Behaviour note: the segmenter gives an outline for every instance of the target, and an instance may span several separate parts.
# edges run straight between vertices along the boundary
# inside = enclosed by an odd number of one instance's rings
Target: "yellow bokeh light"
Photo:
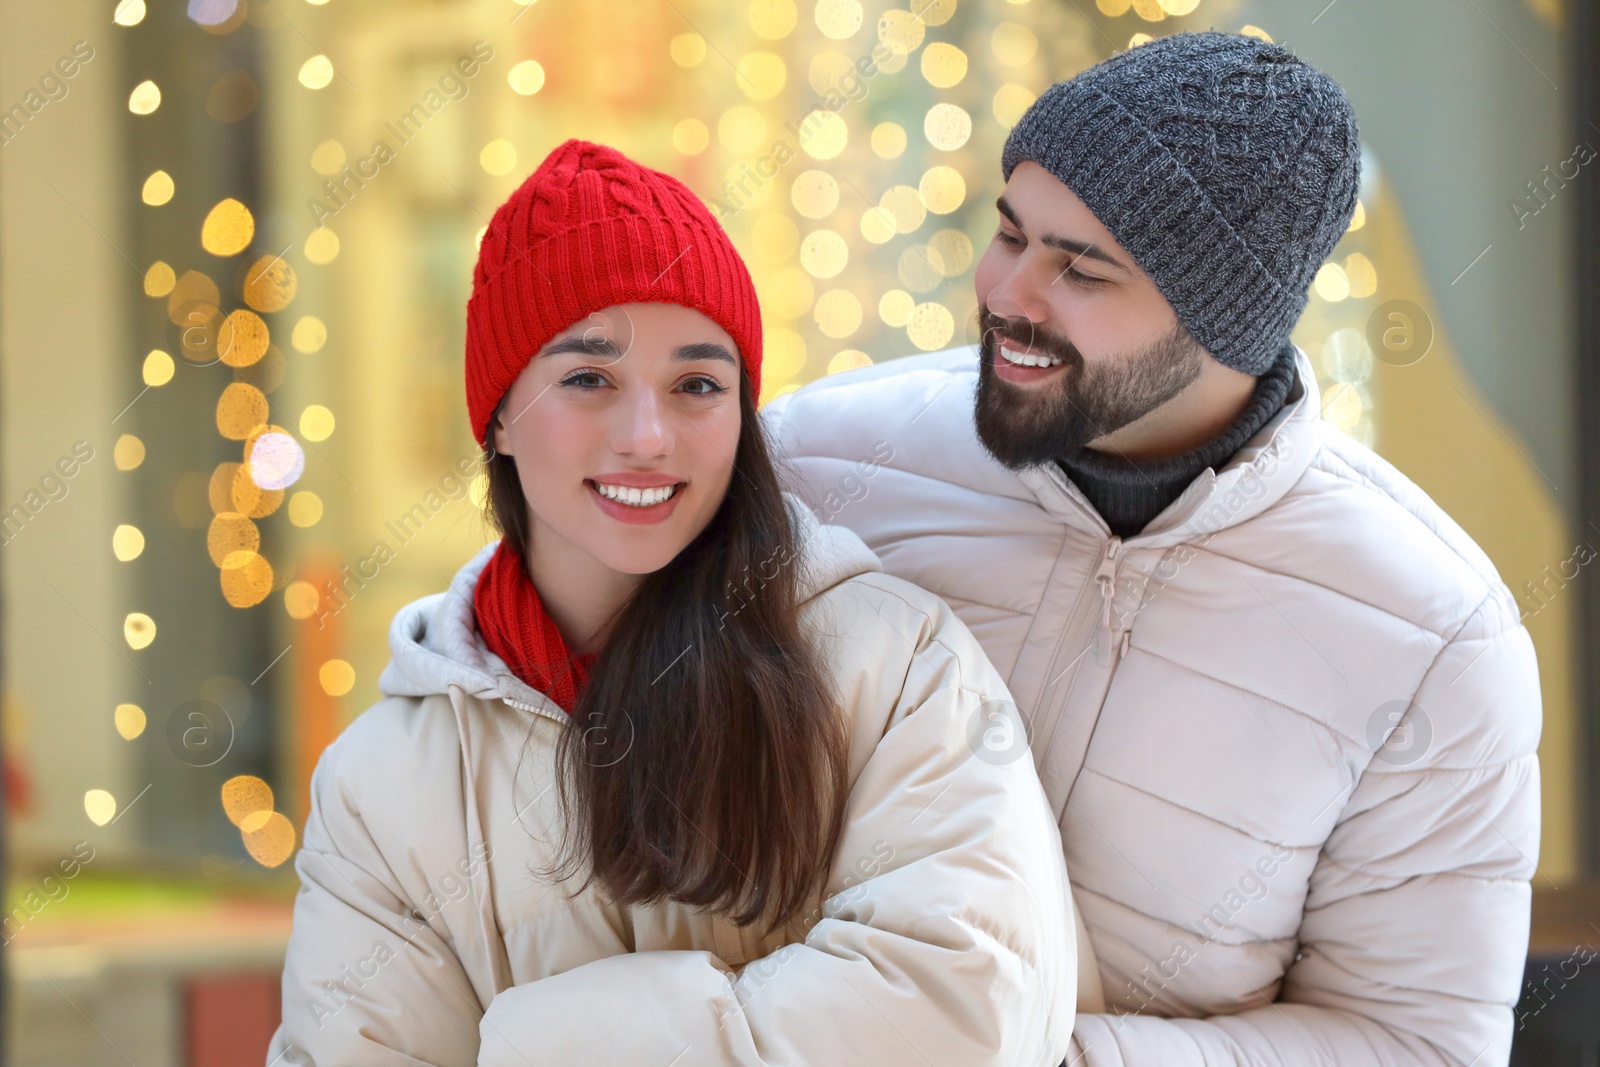
[[[1020,66],[1032,60],[1037,52],[1038,38],[1030,28],[1019,23],[1004,21],[997,25],[991,35],[991,48],[997,60],[1008,66]]]
[[[307,59],[299,69],[298,80],[304,86],[313,90],[323,89],[332,81],[334,70],[331,62],[326,55],[318,54]]]
[[[341,696],[352,690],[355,680],[354,668],[346,661],[339,659],[331,659],[322,664],[319,670],[319,683],[326,693],[333,696]]]
[[[789,34],[793,30],[797,20],[797,9],[793,0],[752,0],[748,14],[750,26],[760,36],[769,40],[778,40]]]
[[[974,249],[970,240],[961,230],[947,228],[938,231],[929,239],[928,246],[935,253],[942,273],[948,278],[956,277],[964,273],[972,265]]]
[[[117,810],[117,802],[110,792],[100,789],[91,789],[84,793],[84,809],[89,819],[97,826],[105,826],[113,819]]]
[[[962,147],[970,137],[972,130],[971,117],[965,110],[951,103],[937,103],[926,113],[924,124],[924,135],[931,146],[942,151],[953,151]]]
[[[340,245],[337,235],[326,227],[318,227],[309,234],[304,245],[304,255],[309,262],[319,265],[325,265],[332,262],[338,256]]]
[[[1324,420],[1343,432],[1349,433],[1360,419],[1365,409],[1358,388],[1347,383],[1338,382],[1333,384],[1324,397],[1321,414]]]
[[[327,335],[326,326],[320,318],[307,315],[298,320],[292,332],[291,343],[296,350],[304,354],[310,354],[319,351],[326,342]]]
[[[515,167],[517,159],[516,149],[508,140],[496,139],[484,146],[480,153],[480,164],[487,173],[496,176],[502,176],[508,173]]]
[[[1313,288],[1319,297],[1331,303],[1341,302],[1351,295],[1350,283],[1343,269],[1337,264],[1329,262],[1322,265],[1313,282]]]
[[[848,140],[848,127],[841,115],[826,111],[812,111],[803,122],[801,128],[803,132],[802,147],[806,153],[816,159],[825,160],[837,157],[846,147]]]
[[[238,775],[225,781],[220,790],[223,809],[231,822],[238,827],[246,816],[273,809],[274,796],[270,787],[263,779],[250,775]]]
[[[1160,0],[1131,0],[1131,8],[1139,18],[1151,22],[1159,22],[1165,19],[1166,13],[1162,6]]]
[[[147,296],[156,297],[165,296],[171,292],[176,282],[176,278],[173,268],[163,261],[156,261],[147,271],[144,278],[144,291]]]
[[[1159,5],[1168,16],[1178,17],[1190,14],[1198,7],[1199,0],[1159,0]]]
[[[897,185],[890,188],[880,197],[879,206],[892,217],[896,230],[901,233],[910,233],[916,230],[923,222],[926,216],[926,208],[917,190],[907,185]]]
[[[751,156],[764,146],[766,138],[766,120],[758,110],[747,105],[737,105],[722,113],[717,122],[717,134],[719,142],[733,156]]]
[[[942,258],[937,250],[926,244],[917,244],[902,250],[897,263],[897,275],[902,284],[913,293],[927,293],[937,288],[943,282],[945,275]]]
[[[224,364],[234,367],[252,366],[266,354],[270,341],[269,330],[264,320],[253,312],[245,309],[236,309],[227,316],[218,331],[217,342],[218,357]]]
[[[1358,252],[1351,254],[1344,259],[1342,266],[1349,285],[1349,295],[1354,298],[1366,298],[1375,294],[1378,283],[1375,267],[1366,255]]]
[[[258,604],[270,594],[274,580],[273,570],[265,558],[253,551],[240,551],[229,554],[222,562],[219,574],[220,585],[225,599],[232,607],[247,608]]]
[[[909,320],[910,315],[916,304],[914,297],[908,292],[898,289],[891,289],[880,298],[878,310],[880,318],[886,325],[896,328],[904,327]]]
[[[121,26],[130,27],[139,24],[144,18],[146,14],[146,6],[144,0],[119,0],[113,16],[114,23]]]
[[[297,620],[304,620],[312,617],[321,605],[321,598],[317,588],[308,581],[292,581],[284,590],[284,601],[285,609],[289,616]]]
[[[1101,13],[1109,17],[1118,17],[1126,13],[1130,8],[1132,0],[1096,0],[1096,6]]]
[[[156,170],[146,180],[142,188],[141,197],[144,203],[151,206],[160,206],[169,202],[174,195],[175,187],[172,177],[164,170]]]
[[[521,95],[528,96],[536,94],[545,85],[545,70],[536,60],[529,59],[520,62],[513,66],[508,74],[508,83],[515,92]]]
[[[1154,39],[1149,33],[1138,32],[1131,35],[1127,48],[1131,49],[1150,42]]]
[[[300,417],[300,429],[302,436],[311,441],[317,442],[325,440],[334,432],[335,420],[333,413],[325,406],[317,404],[307,405]]]
[[[800,253],[801,264],[810,275],[819,278],[830,278],[840,274],[848,261],[848,247],[843,237],[835,231],[823,229],[808,234],[801,244]]]
[[[676,36],[669,42],[669,53],[674,62],[685,68],[692,68],[704,61],[707,51],[705,39],[698,33],[684,33]]]
[[[144,536],[137,526],[126,524],[119,524],[113,531],[112,543],[113,553],[118,560],[125,562],[133,560],[142,554],[145,544]]]
[[[805,341],[797,332],[784,328],[776,328],[766,332],[763,355],[763,388],[765,392],[769,374],[773,385],[785,383],[803,371],[807,356]]]
[[[831,39],[842,40],[853,36],[861,27],[863,20],[863,7],[857,0],[817,0],[814,11],[815,22],[821,32]]]
[[[140,706],[130,703],[123,703],[116,706],[114,713],[114,724],[120,736],[126,740],[134,740],[142,734],[147,724],[146,714]]]
[[[854,74],[854,63],[850,57],[838,51],[824,51],[813,56],[808,67],[808,79],[811,86],[818,95],[826,97],[830,93],[840,90],[841,83]]]
[[[346,153],[340,141],[330,139],[322,142],[314,149],[310,158],[310,165],[316,172],[325,175],[335,175],[346,163]]]
[[[891,240],[897,232],[893,214],[879,205],[868,208],[863,214],[860,221],[860,232],[870,243],[879,245],[884,244]]]
[[[836,374],[842,372],[872,365],[874,361],[864,352],[853,349],[844,349],[839,352],[830,360],[826,370],[826,374]]]
[[[220,566],[235,552],[256,552],[260,547],[260,537],[258,527],[250,518],[236,512],[222,512],[213,517],[207,531],[207,547],[209,556],[214,564]]]
[[[281,865],[292,856],[295,845],[295,829],[285,816],[277,811],[267,812],[258,812],[244,819],[240,826],[242,840],[247,851],[255,861],[264,867],[273,868]]]
[[[1273,39],[1265,30],[1258,26],[1245,24],[1239,32],[1243,35],[1247,35],[1255,37],[1268,43],[1273,43]]]
[[[992,103],[992,113],[1002,128],[1008,130],[1015,126],[1036,98],[1035,94],[1023,86],[1013,83],[1008,83],[1001,86],[995,93]]]
[[[261,256],[247,271],[243,291],[245,302],[257,311],[267,313],[281,311],[292,301],[297,291],[297,276],[287,261],[280,256]]]
[[[131,434],[122,434],[113,447],[113,458],[116,468],[124,471],[136,469],[145,459],[145,447],[141,439]]]
[[[1366,213],[1364,205],[1362,201],[1358,199],[1355,206],[1351,219],[1346,232],[1352,232],[1358,230],[1364,226],[1366,219]]]
[[[161,91],[154,81],[146,80],[137,85],[130,94],[128,101],[128,109],[135,115],[149,115],[158,109],[161,103]]]
[[[147,386],[158,387],[168,383],[173,377],[175,370],[175,362],[169,354],[159,349],[153,349],[147,355],[142,366],[142,378]]]
[[[766,276],[756,284],[758,303],[765,317],[775,320],[787,320],[797,318],[811,306],[814,298],[814,288],[810,277],[803,271],[793,267],[784,267]]]
[[[791,187],[791,200],[796,211],[806,218],[821,219],[832,213],[838,206],[840,195],[838,183],[830,174],[819,170],[808,170],[797,176]]]
[[[882,158],[891,159],[899,157],[906,148],[907,138],[904,128],[893,122],[883,122],[876,125],[872,131],[870,141],[873,151]]]
[[[755,51],[741,56],[736,65],[736,82],[745,95],[754,100],[761,101],[770,99],[778,94],[786,83],[787,75],[786,66],[780,56],[775,53],[766,51]]]
[[[925,351],[937,350],[947,345],[954,333],[954,319],[948,309],[939,303],[930,302],[919,304],[913,309],[906,326],[908,338],[918,347]]]
[[[848,290],[834,289],[826,292],[817,300],[814,312],[814,319],[819,329],[826,335],[837,339],[849,336],[859,328],[863,315],[859,299]]]
[[[938,88],[950,88],[959,83],[967,73],[968,57],[962,49],[945,42],[932,42],[923,52],[920,63],[922,75],[929,84]]]
[[[964,180],[956,170],[947,166],[935,166],[926,171],[919,182],[918,193],[928,210],[936,214],[947,214],[956,210],[964,202],[966,192]]]
[[[295,493],[289,499],[288,515],[292,524],[299,527],[310,527],[319,521],[323,513],[323,504],[319,496],[314,492],[303,490]]]
[[[683,155],[697,155],[705,150],[709,145],[710,135],[708,127],[699,119],[690,118],[679,121],[674,127],[672,138],[674,148]]]
[[[879,17],[878,28],[878,39],[896,54],[908,54],[921,45],[926,31],[926,24],[910,10],[890,8]]]
[[[201,240],[202,247],[213,255],[228,256],[236,254],[247,247],[254,235],[254,222],[252,214],[244,204],[234,198],[225,198],[214,206],[207,215],[202,225]]]
[[[131,649],[140,650],[150,645],[156,637],[156,625],[151,617],[145,613],[133,612],[125,616],[123,628],[124,639]]]
[[[246,382],[232,382],[224,388],[216,408],[216,421],[219,433],[224,437],[234,440],[244,440],[258,427],[266,423],[268,412],[268,404],[261,390]]]
[[[797,225],[787,215],[765,215],[754,224],[752,235],[755,255],[767,264],[780,264],[786,262],[794,256],[799,246],[799,234]]]

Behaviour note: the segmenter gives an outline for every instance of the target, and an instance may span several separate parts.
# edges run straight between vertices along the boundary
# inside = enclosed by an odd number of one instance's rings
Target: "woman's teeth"
[[[664,502],[676,493],[678,485],[649,488],[637,488],[609,485],[604,483],[592,482],[596,489],[600,494],[614,501],[636,507],[648,507]]]
[[[1059,365],[1063,360],[1052,357],[1016,351],[1002,344],[998,349],[1007,361],[1017,365],[1036,367],[1043,367]]]

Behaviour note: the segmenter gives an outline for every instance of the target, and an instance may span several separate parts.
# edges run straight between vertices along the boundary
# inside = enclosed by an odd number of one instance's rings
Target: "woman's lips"
[[[646,525],[660,523],[670,517],[683,495],[687,483],[679,482],[677,490],[666,500],[650,506],[635,506],[613,500],[600,493],[593,480],[586,479],[584,483],[591,497],[603,513],[619,521],[632,525]]]

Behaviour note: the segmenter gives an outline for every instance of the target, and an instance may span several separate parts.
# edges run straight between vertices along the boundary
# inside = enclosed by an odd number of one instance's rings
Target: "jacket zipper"
[[[1115,595],[1115,586],[1119,561],[1118,556],[1123,543],[1120,537],[1114,535],[1108,539],[1095,576],[1102,598],[1102,612],[1101,625],[1096,634],[1096,651],[1098,661],[1103,664],[1109,660],[1112,642],[1115,638],[1115,625],[1112,614]]]

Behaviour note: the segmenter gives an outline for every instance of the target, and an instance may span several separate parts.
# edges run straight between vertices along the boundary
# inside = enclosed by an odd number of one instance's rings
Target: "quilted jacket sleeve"
[[[1505,1067],[1529,934],[1530,887],[1539,849],[1539,780],[1536,750],[1542,720],[1535,652],[1506,589],[1496,588],[1438,654],[1394,734],[1357,779],[1313,872],[1300,934],[1300,950],[1275,1004],[1230,1016],[1190,1020],[1108,1015],[1079,1015],[1070,1060],[1074,1067],[1375,1064]]]
[[[656,951],[609,957],[501,992],[485,1013],[480,1064],[490,1067],[592,1063],[599,1048],[612,1063],[692,1065],[911,1063],[940,1067],[1056,1067],[1068,1050],[1075,998],[1075,940],[1058,831],[1024,746],[1013,759],[980,758],[970,739],[990,703],[1008,699],[1004,684],[963,624],[937,598],[888,576],[875,575],[839,586],[829,597],[858,596],[844,640],[859,649],[847,705],[874,707],[881,692],[886,702],[856,734],[869,752],[850,795],[846,830],[818,917],[804,938],[736,971],[702,951]]]
[[[283,975],[282,1021],[269,1046],[267,1062],[271,1067],[359,1065],[366,1067],[468,1067],[476,1062],[481,1005],[457,957],[432,926],[419,917],[366,827],[354,795],[353,776],[340,770],[340,757],[368,724],[359,719],[323,752],[312,775],[312,806],[295,863],[300,881]]]

